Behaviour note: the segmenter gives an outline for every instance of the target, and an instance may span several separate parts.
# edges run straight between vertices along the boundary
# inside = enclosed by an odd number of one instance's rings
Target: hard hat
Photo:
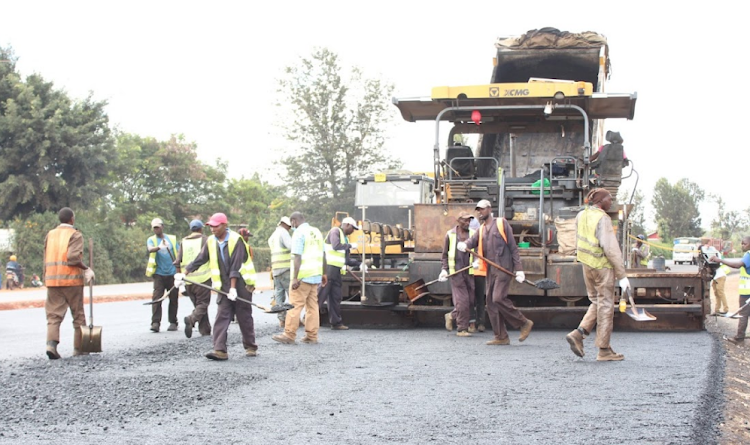
[[[17,261],[17,259],[16,255],[11,255],[10,257],[10,261]]]
[[[342,226],[344,224],[348,224],[352,226],[355,230],[359,230],[359,228],[355,220],[351,217],[345,217],[342,222]]]
[[[154,218],[151,223],[151,227],[153,228],[158,227],[163,227],[163,221],[159,218]]]

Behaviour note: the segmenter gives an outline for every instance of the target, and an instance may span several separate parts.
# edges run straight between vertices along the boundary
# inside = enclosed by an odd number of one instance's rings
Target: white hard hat
[[[157,227],[163,227],[163,222],[160,218],[156,218],[152,220],[151,225],[152,228]]]
[[[281,224],[282,223],[290,227],[292,225],[289,217],[285,216],[284,216],[280,219],[279,224]]]
[[[355,220],[351,217],[346,217],[342,222],[342,226],[343,224],[347,224],[351,225],[354,229],[359,230],[359,228]]]

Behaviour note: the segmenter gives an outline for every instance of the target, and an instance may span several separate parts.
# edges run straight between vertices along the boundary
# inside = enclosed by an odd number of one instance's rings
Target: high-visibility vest
[[[314,276],[322,275],[323,271],[324,245],[324,240],[320,231],[316,228],[308,225],[302,227],[298,227],[295,232],[294,236],[304,236],[304,248],[301,257],[301,262],[300,269],[297,275],[297,279],[301,279]],[[294,262],[292,260],[291,267],[291,277],[294,278],[295,274]]]
[[[183,251],[182,259],[180,264],[182,269],[184,270],[188,264],[194,260],[199,254],[202,248],[203,241],[203,237],[189,238],[183,238],[181,244]],[[205,263],[198,269],[190,274],[189,279],[198,283],[202,283],[211,278],[211,275],[208,263]],[[186,282],[186,286],[191,284]]]
[[[67,255],[70,239],[77,230],[72,227],[60,226],[48,232],[45,253],[45,286],[50,287],[84,286],[84,279],[83,268],[68,266]]]
[[[578,218],[577,239],[577,260],[595,269],[613,269],[612,264],[606,256],[596,236],[596,230],[600,220],[604,217],[610,218],[603,210],[589,205]]]
[[[647,266],[648,264],[648,259],[649,259],[651,255],[649,247],[647,245],[643,244],[639,250],[644,248],[648,250],[648,253],[640,260],[639,264],[643,266]]]
[[[255,285],[255,271],[253,262],[246,244],[240,235],[233,231],[229,231],[229,237],[227,249],[227,256],[226,261],[229,262],[239,239],[242,243],[243,247],[248,253],[248,257],[241,267],[239,272],[246,284],[251,285]],[[213,235],[207,239],[209,258],[209,265],[213,289],[222,290],[222,285],[219,264],[219,255],[217,247],[217,238]]]
[[[345,262],[346,258],[346,250],[334,250],[331,243],[328,241],[328,237],[333,230],[339,230],[339,235],[340,243],[344,244],[348,244],[348,239],[340,227],[336,227],[329,231],[324,244],[325,257],[327,265],[337,267],[341,269],[341,274],[344,275],[346,274]]]
[[[507,236],[505,230],[504,224],[505,218],[496,218],[497,227],[500,234],[503,239],[507,245]],[[487,276],[487,265],[485,261],[480,259],[479,262],[479,268],[473,272],[478,276]],[[485,222],[480,227],[479,240],[477,250],[478,254],[484,255],[483,244],[483,237]]]
[[[289,269],[291,261],[291,251],[282,245],[281,239],[282,235],[280,230],[285,230],[282,228],[277,228],[271,236],[268,241],[269,248],[271,249],[271,255],[272,271],[283,269]]]
[[[731,268],[728,266],[724,264],[722,264],[719,268],[724,274],[725,276],[729,274],[731,272]]]
[[[156,252],[151,252],[148,260],[146,272],[146,276],[149,277],[153,276],[156,270]],[[171,243],[172,255],[175,259],[177,255],[176,247],[177,243],[176,236],[172,235],[168,235],[164,234],[169,240]],[[155,247],[159,245],[158,237],[155,235],[149,238]]]
[[[739,286],[738,284],[739,295],[744,296],[750,296],[750,273],[749,275],[744,265],[740,269]]]
[[[447,232],[449,239],[448,261],[449,269],[449,273],[452,274],[456,271],[455,265],[456,245],[457,234],[456,234],[455,228]],[[469,239],[473,235],[475,231],[473,229],[469,229]],[[474,276],[474,272],[473,268],[469,268],[469,274]],[[470,266],[473,262],[473,255],[470,255],[470,261],[469,259]]]

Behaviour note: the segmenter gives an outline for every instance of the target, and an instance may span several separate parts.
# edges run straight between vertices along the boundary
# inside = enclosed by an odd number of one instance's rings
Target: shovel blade
[[[642,308],[637,308],[635,313],[632,308],[628,308],[625,313],[633,319],[637,321],[652,321],[656,320],[656,317],[652,315]]]
[[[88,353],[98,353],[102,352],[101,346],[102,326],[82,326],[81,328],[82,336],[81,351]]]
[[[278,313],[286,311],[294,308],[294,306],[288,303],[286,303],[279,305],[275,305],[265,310],[266,313]]]

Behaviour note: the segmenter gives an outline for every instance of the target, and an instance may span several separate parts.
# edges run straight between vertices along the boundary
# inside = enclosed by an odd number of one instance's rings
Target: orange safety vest
[[[487,276],[487,263],[483,260],[479,259],[479,269],[474,270],[474,276]],[[506,243],[507,245],[507,237],[504,226],[504,218],[496,218],[498,230],[500,234]],[[480,228],[478,248],[477,252],[484,256],[483,245],[483,234],[485,230],[484,228],[485,224],[483,223]]]
[[[84,286],[84,281],[83,268],[68,266],[67,257],[69,242],[76,230],[71,227],[57,227],[48,233],[45,252],[45,283],[46,287]]]

